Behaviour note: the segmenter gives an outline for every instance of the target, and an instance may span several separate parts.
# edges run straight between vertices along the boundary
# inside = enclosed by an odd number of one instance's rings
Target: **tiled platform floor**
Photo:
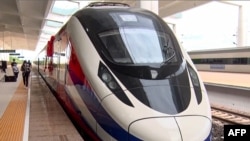
[[[30,95],[30,112],[29,137],[29,141],[81,141],[83,140],[63,110],[42,79],[38,75],[34,74],[31,79],[32,79]]]
[[[31,82],[28,89],[23,85],[21,71],[16,82],[5,82],[3,78],[5,74],[12,75],[10,66],[9,66],[6,73],[0,72],[0,141],[83,141],[82,137],[79,134],[55,98],[43,81],[36,72],[32,72],[30,78]]]

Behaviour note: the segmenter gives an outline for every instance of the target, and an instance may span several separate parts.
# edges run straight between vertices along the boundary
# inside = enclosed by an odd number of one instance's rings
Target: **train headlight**
[[[117,85],[116,82],[112,81],[111,80],[108,84],[108,86],[109,88],[114,90],[117,89]]]
[[[200,85],[200,82],[197,74],[193,68],[192,68],[190,64],[187,65],[187,66],[190,76],[192,83],[193,84],[196,97],[198,104],[200,104],[202,100],[202,93]]]
[[[133,105],[127,96],[119,85],[116,81],[115,79],[110,72],[106,67],[105,65],[100,62],[98,71],[98,75],[100,79],[101,79],[104,84],[105,82],[105,84],[110,91],[112,91],[115,96],[121,101],[125,104],[129,106],[133,107]]]
[[[110,90],[114,92],[115,91],[122,91],[118,84],[115,80],[114,78],[107,68],[106,68],[102,63],[99,67],[98,75],[101,79],[106,85]]]
[[[118,88],[118,85],[117,84],[113,79],[109,73],[104,71],[101,76],[101,77],[103,81],[104,82],[105,82],[110,89],[114,90]]]
[[[198,86],[199,86],[199,80],[197,75],[195,71],[190,67],[189,70],[190,75],[193,83],[193,85]]]
[[[111,81],[112,78],[110,74],[105,72],[104,72],[101,77],[103,81],[107,83]]]

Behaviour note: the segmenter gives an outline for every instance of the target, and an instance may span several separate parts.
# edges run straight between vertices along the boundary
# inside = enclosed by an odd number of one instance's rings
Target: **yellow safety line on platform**
[[[23,139],[23,135],[25,119],[26,107],[28,95],[28,89],[25,89],[23,83],[20,83],[12,98],[7,107],[5,111],[0,120],[0,141],[22,141]]]

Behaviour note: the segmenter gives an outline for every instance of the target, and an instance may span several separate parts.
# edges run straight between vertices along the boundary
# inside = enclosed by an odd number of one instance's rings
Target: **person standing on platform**
[[[0,67],[2,73],[2,59],[0,62]]]
[[[26,87],[28,87],[29,81],[29,77],[31,70],[31,63],[29,63],[25,60],[22,65],[21,68],[23,78],[23,82]]]
[[[22,75],[23,81],[24,86],[25,84],[25,68],[24,67],[27,62],[25,61],[27,60],[24,60],[21,66]]]
[[[17,66],[17,62],[16,64],[15,59],[13,59],[13,62],[11,64],[12,69],[16,79],[18,78],[19,70]]]
[[[32,66],[30,61],[29,59],[27,63],[29,64],[30,68],[32,68]]]
[[[7,61],[2,61],[2,70],[5,74],[6,73],[7,65]]]

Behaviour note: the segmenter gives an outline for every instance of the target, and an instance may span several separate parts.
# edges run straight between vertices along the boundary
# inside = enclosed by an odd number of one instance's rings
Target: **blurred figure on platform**
[[[29,83],[29,77],[31,70],[31,64],[28,60],[28,62],[25,60],[22,65],[21,68],[23,78],[23,82],[26,87],[28,87]]]
[[[13,59],[13,62],[11,64],[12,69],[15,77],[16,77],[16,80],[18,78],[19,70],[17,66],[17,62],[16,64],[15,59]]]

